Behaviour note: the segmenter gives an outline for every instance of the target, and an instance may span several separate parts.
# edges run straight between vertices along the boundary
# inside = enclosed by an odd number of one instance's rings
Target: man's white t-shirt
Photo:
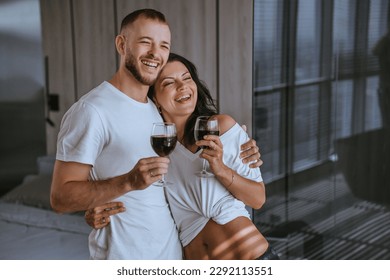
[[[153,102],[149,98],[148,103],[140,103],[129,97],[107,82],[103,83],[85,95],[69,109],[63,118],[57,144],[57,159],[66,162],[72,161],[92,165],[91,180],[103,180],[129,172],[141,158],[157,156],[151,147],[150,138],[153,123],[163,121]],[[112,216],[109,226],[98,230],[93,230],[89,237],[89,246],[92,259],[182,259],[182,251],[176,228],[165,197],[163,188],[152,185],[144,190],[130,192],[116,199],[123,202],[126,208],[125,212]]]

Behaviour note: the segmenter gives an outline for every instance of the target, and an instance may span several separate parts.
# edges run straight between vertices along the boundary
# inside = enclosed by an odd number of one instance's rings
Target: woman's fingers
[[[99,229],[104,227],[108,225],[111,221],[110,216],[113,215],[123,212],[126,210],[122,202],[110,202],[103,205],[95,207],[86,211],[85,214],[85,219],[87,223],[87,224],[96,229]]]

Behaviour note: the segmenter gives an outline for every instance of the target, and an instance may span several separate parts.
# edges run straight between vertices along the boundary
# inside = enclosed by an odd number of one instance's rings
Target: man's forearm
[[[126,175],[122,175],[117,177],[105,180],[95,181],[70,181],[65,183],[60,186],[52,186],[51,201],[52,208],[57,212],[62,213],[82,211],[108,202],[130,191],[129,185],[125,179]]]

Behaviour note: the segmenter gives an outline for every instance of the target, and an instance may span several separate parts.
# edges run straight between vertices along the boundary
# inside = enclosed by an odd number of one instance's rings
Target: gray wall
[[[103,81],[109,79],[117,69],[117,59],[114,43],[114,39],[121,20],[124,16],[135,9],[147,7],[162,11],[166,16],[170,24],[172,32],[172,51],[182,54],[194,62],[197,66],[201,77],[208,85],[218,102],[221,111],[232,115],[238,122],[246,124],[251,131],[252,105],[252,21],[253,0],[151,0],[147,1],[129,0],[40,0],[42,14],[44,53],[49,58],[50,80],[50,92],[60,95],[60,111],[50,113],[56,127],[46,126],[48,154],[55,154],[55,144],[60,122],[64,113],[78,98]]]

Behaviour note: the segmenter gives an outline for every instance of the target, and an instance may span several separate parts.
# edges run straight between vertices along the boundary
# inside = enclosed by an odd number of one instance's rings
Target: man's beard
[[[154,78],[149,78],[141,75],[140,71],[137,68],[136,60],[132,54],[130,54],[126,57],[125,66],[128,70],[134,77],[135,79],[144,85],[146,85],[150,86],[154,84],[157,78],[157,74]]]

